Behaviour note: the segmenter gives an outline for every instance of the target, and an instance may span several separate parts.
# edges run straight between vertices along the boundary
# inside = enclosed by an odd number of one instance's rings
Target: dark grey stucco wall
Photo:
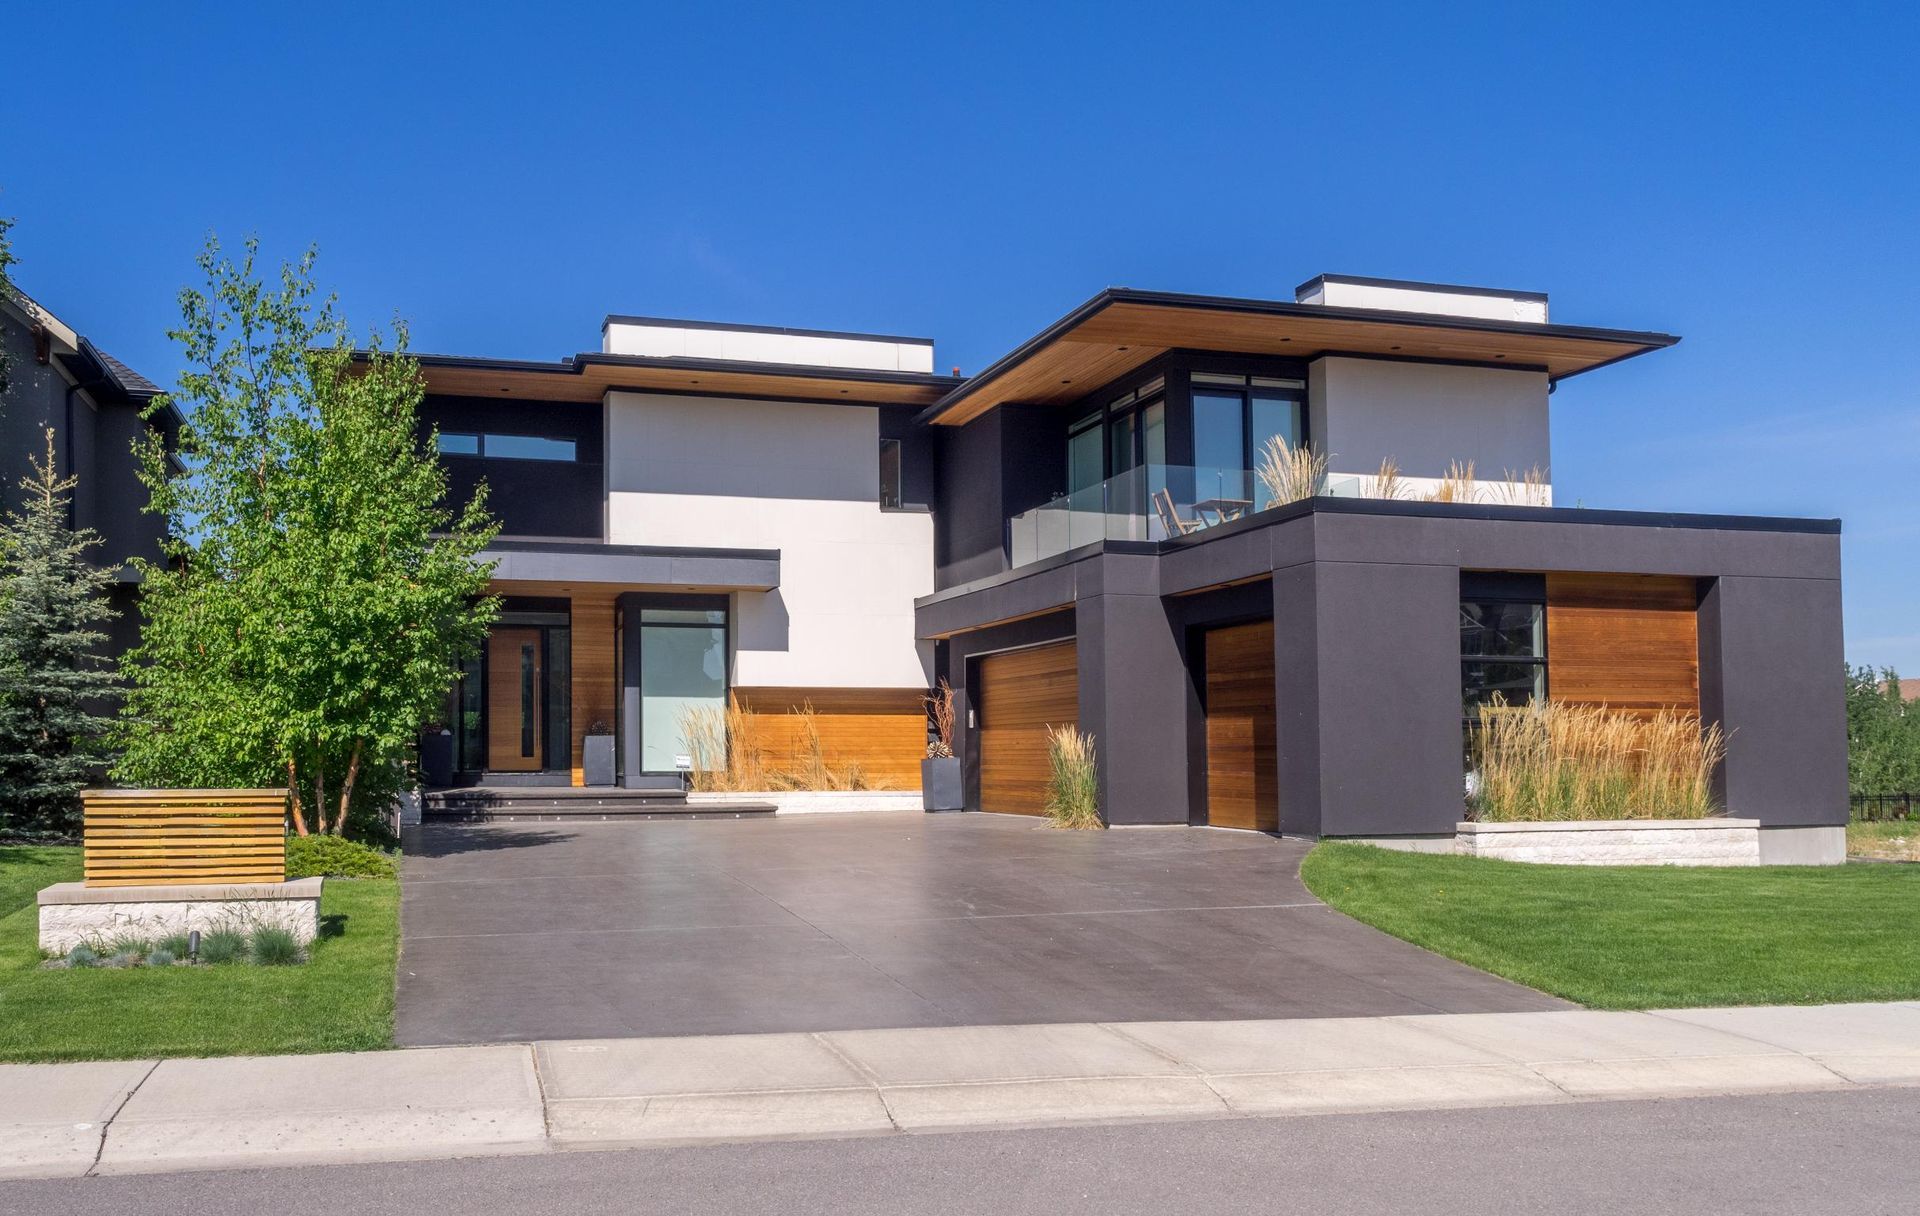
[[[997,408],[960,428],[940,428],[936,507],[935,587],[944,589],[1007,571],[1007,521],[1013,516],[1044,503],[1065,490],[1065,417],[1061,411],[1046,407],[1009,405]]]
[[[482,480],[488,485],[488,509],[501,521],[503,535],[599,540],[604,534],[603,414],[599,403],[551,402],[429,395],[420,410],[422,433],[434,426],[445,432],[490,432],[574,440],[576,463],[448,456],[441,459],[447,471],[449,501],[457,508],[470,500]]]
[[[1570,510],[1533,512],[1528,517],[1414,507],[1356,510],[1340,504],[1280,511],[1153,554],[1093,550],[921,601],[916,614],[923,637],[938,633],[965,651],[975,625],[1072,605],[1081,640],[1082,724],[1099,740],[1112,823],[1181,822],[1204,811],[1203,740],[1194,734],[1196,662],[1188,642],[1196,605],[1244,583],[1268,583],[1275,626],[1275,684],[1282,830],[1310,836],[1451,834],[1462,812],[1458,604],[1461,570],[1685,574],[1707,585],[1700,613],[1702,713],[1730,732],[1723,796],[1730,811],[1778,827],[1844,823],[1846,787],[1838,533],[1816,523],[1658,518]]]
[[[1451,566],[1318,561],[1316,586],[1319,748],[1319,833],[1327,836],[1451,833],[1462,815],[1461,712],[1459,641],[1459,570]]]
[[[1189,738],[1187,729],[1191,684],[1180,633],[1159,595],[1153,556],[1107,556],[1100,561],[1100,589],[1076,601],[1081,729],[1093,737],[1099,762],[1100,806],[1108,823],[1118,825],[1187,823],[1189,815]]]
[[[1838,825],[1848,821],[1847,774],[1840,583],[1836,580],[1723,576],[1710,583],[1699,608],[1702,718],[1720,723],[1726,735],[1727,757],[1719,791],[1730,815],[1760,819],[1767,826]]]

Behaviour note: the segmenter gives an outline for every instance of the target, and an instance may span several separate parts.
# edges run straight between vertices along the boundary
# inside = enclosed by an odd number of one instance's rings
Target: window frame
[[[902,441],[898,438],[883,437],[878,439],[878,480],[877,501],[881,511],[904,511],[904,457]],[[889,499],[889,468],[891,464],[891,494]]]
[[[1463,638],[1459,658],[1460,670],[1461,712],[1470,747],[1471,734],[1479,725],[1479,714],[1467,711],[1467,675],[1470,668],[1498,665],[1529,667],[1537,672],[1535,683],[1537,692],[1528,704],[1551,699],[1551,661],[1547,615],[1548,607],[1544,576],[1530,575],[1487,574],[1477,575],[1469,572],[1462,575],[1457,611],[1464,613],[1467,605],[1523,605],[1537,609],[1539,616],[1537,653],[1521,655],[1467,652]]]
[[[435,434],[435,451],[438,456],[464,459],[507,460],[534,463],[580,464],[580,440],[573,436],[559,436],[503,432],[469,431],[442,431]],[[531,455],[489,452],[489,439],[528,440],[557,445],[566,445],[567,455]],[[453,451],[446,448],[444,442],[449,439],[471,439],[474,443],[474,451]]]

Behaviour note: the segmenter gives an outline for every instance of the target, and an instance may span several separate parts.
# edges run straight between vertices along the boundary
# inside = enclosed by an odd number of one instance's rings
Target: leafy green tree
[[[1855,794],[1920,793],[1920,702],[1908,702],[1901,697],[1899,676],[1893,669],[1847,668],[1847,707],[1850,791]]]
[[[113,613],[105,597],[112,575],[88,559],[88,550],[100,542],[91,530],[73,531],[66,522],[69,497],[76,481],[57,476],[53,430],[47,429],[45,460],[31,459],[33,475],[22,480],[23,504],[0,524],[0,832],[72,832],[78,823],[78,790],[101,772],[112,719],[99,711],[118,692],[114,674],[97,656],[106,636],[101,627]]]
[[[446,506],[447,483],[430,438],[423,444],[417,426],[424,384],[398,325],[389,351],[376,332],[367,358],[356,361],[331,299],[316,300],[310,251],[268,284],[255,275],[256,241],[237,265],[211,239],[198,260],[207,288],[182,292],[183,324],[172,333],[189,359],[179,400],[189,408],[177,451],[185,473],[175,476],[157,434],[141,445],[142,477],[171,530],[164,563],[145,563],[142,642],[127,658],[130,691],[119,777],[151,785],[287,785],[294,831],[341,833],[356,816],[371,817],[396,786],[395,775],[421,724],[436,714],[462,658],[478,651],[498,604],[484,593],[490,570],[478,557],[497,531],[481,495],[456,510]]]

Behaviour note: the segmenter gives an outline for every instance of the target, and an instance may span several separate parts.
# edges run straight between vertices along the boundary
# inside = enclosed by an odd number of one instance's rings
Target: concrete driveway
[[[1329,1017],[1566,1009],[1566,1003],[1423,951],[1341,916],[1317,902],[1297,878],[1308,844],[1248,833],[1185,828],[1058,832],[1025,818],[981,815],[837,814],[726,821],[433,824],[408,832],[397,1036],[405,1044],[1054,1022]]]

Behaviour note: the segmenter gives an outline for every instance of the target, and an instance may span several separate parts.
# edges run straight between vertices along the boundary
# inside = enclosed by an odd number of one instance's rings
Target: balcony
[[[1253,470],[1148,464],[1014,516],[1010,521],[1011,564],[1015,569],[1099,541],[1155,542],[1198,533],[1273,506],[1273,495]],[[1456,465],[1444,477],[1410,478],[1326,474],[1319,482],[1315,497],[1400,499],[1515,506],[1551,506],[1551,492],[1540,469],[1523,474],[1505,473],[1497,480],[1475,479],[1472,464]]]
[[[1158,541],[1199,532],[1265,508],[1272,499],[1251,470],[1159,465],[1145,465],[1016,515],[1010,520],[1011,564],[1017,568],[1097,541]],[[1339,481],[1355,483],[1346,493],[1357,494],[1359,480],[1345,477]],[[1330,483],[1324,493],[1336,494],[1343,488]]]

